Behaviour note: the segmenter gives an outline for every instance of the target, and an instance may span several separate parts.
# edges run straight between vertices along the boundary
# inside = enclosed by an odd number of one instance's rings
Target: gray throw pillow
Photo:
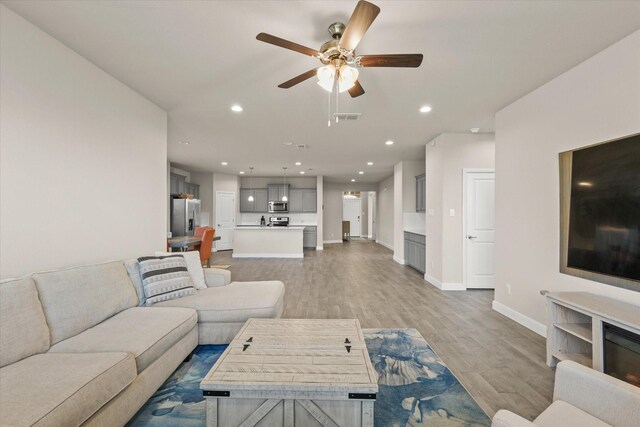
[[[140,275],[142,279],[147,307],[155,303],[195,294],[196,292],[192,278],[188,271],[185,259],[180,255],[171,255],[173,256],[144,257],[138,258]]]

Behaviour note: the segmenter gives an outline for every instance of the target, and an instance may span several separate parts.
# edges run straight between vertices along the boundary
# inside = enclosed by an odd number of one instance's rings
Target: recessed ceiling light
[[[301,171],[298,173],[302,174],[305,174],[305,171]]]
[[[364,173],[364,171],[359,171],[358,173],[361,175],[365,174]]]
[[[394,143],[394,141],[390,140],[389,140],[384,143],[387,145],[393,145]]]
[[[295,162],[296,167],[297,166],[300,166],[301,164],[301,162]]]
[[[355,179],[351,179],[351,182],[355,182],[356,180]]]
[[[239,105],[236,104],[236,105],[231,106],[231,110],[235,112],[242,112],[243,110],[243,108]]]
[[[472,133],[478,133],[480,130],[480,128],[476,127],[475,128],[471,128],[470,131]]]
[[[591,187],[594,185],[590,182],[578,182],[578,185],[584,187]]]
[[[178,143],[182,145],[188,145],[191,143],[188,141],[179,141]]]
[[[367,162],[368,167],[369,166],[371,166],[375,163],[371,162]]]
[[[283,145],[287,146],[291,146],[294,144],[291,142],[284,142]]]
[[[222,163],[221,161],[221,165],[225,166],[229,164],[228,163],[223,161]]]
[[[242,175],[246,173],[244,171],[240,171],[240,172],[238,173]]]
[[[424,106],[423,106],[418,110],[422,113],[427,113],[433,110],[432,109],[430,106],[426,105]]]

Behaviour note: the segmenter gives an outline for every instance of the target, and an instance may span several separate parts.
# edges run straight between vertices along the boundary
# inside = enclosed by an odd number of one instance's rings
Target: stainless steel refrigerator
[[[200,200],[196,199],[177,199],[172,199],[171,220],[171,228],[172,236],[193,236],[196,227],[200,226]]]

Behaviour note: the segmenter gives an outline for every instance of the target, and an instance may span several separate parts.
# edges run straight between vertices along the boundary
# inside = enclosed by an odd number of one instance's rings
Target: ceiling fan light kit
[[[380,11],[379,7],[366,1],[361,0],[357,4],[353,13],[346,25],[339,22],[332,23],[328,29],[332,39],[321,46],[320,50],[315,50],[299,44],[264,33],[257,34],[257,40],[295,51],[317,58],[323,65],[299,75],[279,85],[280,88],[288,89],[316,75],[320,86],[328,92],[332,92],[337,80],[338,92],[348,91],[353,98],[363,95],[365,91],[359,81],[359,73],[357,67],[420,67],[423,58],[422,54],[363,55],[356,56],[355,49]]]

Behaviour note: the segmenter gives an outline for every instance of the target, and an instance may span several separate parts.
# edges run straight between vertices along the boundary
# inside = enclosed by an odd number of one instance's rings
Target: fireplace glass
[[[640,388],[640,336],[631,332],[610,324],[604,323],[604,373],[634,385]]]

